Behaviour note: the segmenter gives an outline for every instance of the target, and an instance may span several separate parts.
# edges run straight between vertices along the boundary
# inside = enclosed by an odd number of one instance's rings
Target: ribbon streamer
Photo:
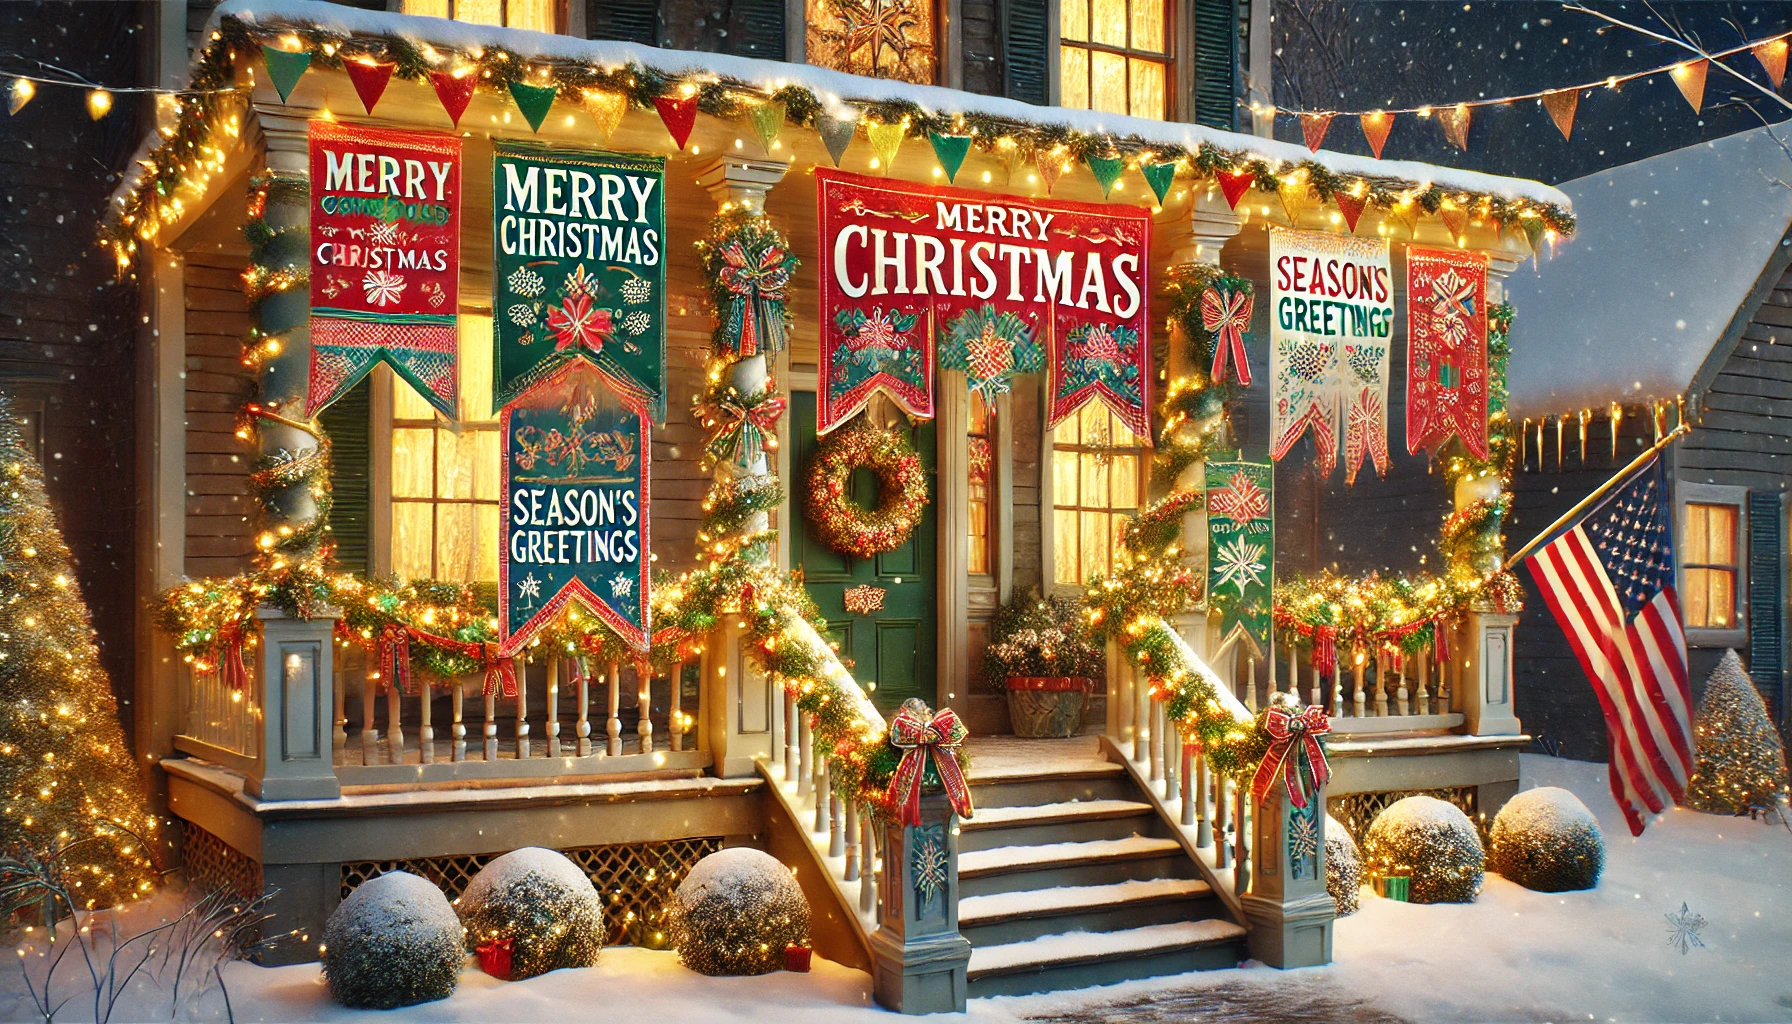
[[[1223,383],[1229,356],[1235,367],[1240,384],[1247,387],[1253,382],[1244,344],[1244,331],[1248,328],[1253,310],[1253,296],[1247,292],[1209,287],[1202,294],[1200,303],[1203,327],[1214,337],[1214,354],[1210,376],[1215,384]]]
[[[953,809],[961,818],[969,818],[973,812],[971,796],[955,752],[968,735],[968,730],[949,707],[933,712],[917,697],[906,702],[890,723],[890,743],[904,752],[887,791],[887,804],[898,813],[900,822],[905,825],[919,825],[922,782],[930,757]]]
[[[240,625],[230,625],[221,630],[215,650],[220,681],[234,691],[244,691],[248,684],[248,673],[243,655],[244,633]]]
[[[1304,761],[1315,789],[1329,781],[1330,772],[1323,745],[1317,737],[1330,732],[1329,719],[1321,706],[1310,706],[1300,713],[1292,712],[1282,707],[1271,707],[1266,714],[1265,727],[1271,738],[1270,746],[1259,765],[1252,782],[1252,795],[1257,802],[1265,799],[1279,776],[1283,779],[1291,805],[1297,809],[1305,809],[1310,801],[1305,775],[1300,770]]]
[[[480,645],[481,655],[485,671],[483,694],[488,696],[497,693],[508,700],[517,697],[518,689],[515,662],[513,657],[499,657],[500,644],[488,642]]]
[[[410,631],[403,624],[391,623],[381,628],[376,644],[376,668],[385,687],[398,686],[402,693],[411,694],[415,692],[410,670]]]

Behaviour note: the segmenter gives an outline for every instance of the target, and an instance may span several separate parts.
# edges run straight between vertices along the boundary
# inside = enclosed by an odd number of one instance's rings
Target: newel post
[[[967,970],[972,946],[958,930],[958,827],[954,812],[944,793],[924,794],[920,801],[920,824],[904,826],[893,816],[879,817],[885,866],[879,876],[880,896],[879,928],[870,935],[875,999],[882,1007],[907,1014],[965,1011],[967,996]]]
[[[334,714],[333,631],[338,615],[332,608],[305,620],[289,617],[276,608],[262,606],[255,612],[262,626],[258,674],[263,754],[244,785],[248,795],[262,800],[335,799],[342,794],[333,766]]]
[[[1294,808],[1285,787],[1278,782],[1264,800],[1254,803],[1251,836],[1251,891],[1240,898],[1249,929],[1250,956],[1276,968],[1316,966],[1331,962],[1335,904],[1326,887],[1324,786],[1313,786],[1307,808]]]

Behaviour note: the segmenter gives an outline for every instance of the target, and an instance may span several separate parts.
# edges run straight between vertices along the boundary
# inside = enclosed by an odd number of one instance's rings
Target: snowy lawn
[[[1524,786],[1559,785],[1577,792],[1597,815],[1607,839],[1607,868],[1598,890],[1560,894],[1531,893],[1490,873],[1479,901],[1468,905],[1407,905],[1364,895],[1362,911],[1337,923],[1333,966],[1293,972],[1248,966],[1071,992],[973,1001],[966,1019],[978,1022],[1245,1019],[1364,1019],[1358,1006],[1410,1021],[1792,1021],[1792,834],[1781,826],[1675,810],[1653,822],[1642,838],[1631,840],[1606,788],[1604,766],[1526,755]],[[867,975],[818,960],[812,974],[712,979],[684,970],[674,954],[623,947],[606,950],[597,968],[557,972],[522,982],[502,983],[469,966],[451,999],[389,1012],[355,1012],[332,1005],[315,965],[267,969],[238,964],[226,971],[236,1021],[553,1021],[676,1020],[680,1023],[772,1021],[782,1024],[894,1021],[871,1002]],[[1686,954],[1673,945],[1667,917],[1683,905],[1706,921]],[[15,975],[0,977],[0,1019],[29,1020],[32,1012]],[[215,989],[196,1005],[184,999],[183,1017],[222,1020],[224,1007]],[[116,1020],[166,1019],[166,1003],[122,1007]],[[66,1020],[93,1019],[71,1004]]]

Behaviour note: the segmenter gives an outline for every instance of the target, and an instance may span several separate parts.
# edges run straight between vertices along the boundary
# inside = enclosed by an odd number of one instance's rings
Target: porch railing
[[[1409,654],[1395,654],[1384,650],[1340,649],[1329,672],[1322,672],[1309,649],[1290,643],[1278,651],[1280,663],[1260,681],[1257,668],[1262,656],[1236,633],[1213,654],[1215,663],[1225,663],[1229,656],[1236,670],[1229,676],[1234,693],[1252,714],[1279,691],[1294,694],[1305,703],[1324,707],[1332,719],[1334,732],[1353,733],[1450,729],[1463,724],[1464,716],[1453,705],[1457,690],[1458,662],[1438,659],[1430,646]]]

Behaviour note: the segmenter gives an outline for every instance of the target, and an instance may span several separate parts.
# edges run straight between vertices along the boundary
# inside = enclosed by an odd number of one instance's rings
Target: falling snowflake
[[[400,303],[406,283],[402,277],[385,271],[369,271],[362,283],[368,305],[383,306]]]
[[[545,282],[540,275],[526,267],[519,267],[506,278],[510,291],[525,298],[534,298],[540,296],[545,288]]]
[[[1708,922],[1702,916],[1689,911],[1687,904],[1683,902],[1679,912],[1664,915],[1669,931],[1668,944],[1678,949],[1682,955],[1689,954],[1692,948],[1706,948],[1699,934]]]
[[[595,296],[598,282],[595,278],[588,274],[583,264],[579,264],[572,273],[567,274],[562,290],[567,296]]]
[[[624,282],[621,288],[622,296],[627,304],[635,305],[644,304],[652,298],[652,282],[646,278],[640,277],[635,277]]]
[[[541,592],[541,583],[531,572],[523,579],[517,582],[519,598],[526,598],[532,602],[539,599]]]
[[[635,581],[625,573],[619,572],[609,580],[613,598],[624,598],[632,595]]]
[[[623,328],[628,334],[636,336],[643,334],[651,327],[652,320],[650,315],[642,311],[633,311],[628,313],[623,322]]]
[[[1268,566],[1263,561],[1265,546],[1248,542],[1240,535],[1220,545],[1217,554],[1220,570],[1218,581],[1219,586],[1232,584],[1241,598],[1248,587],[1261,585]]]
[[[511,322],[518,327],[525,328],[532,326],[537,323],[538,318],[534,306],[523,304],[518,304],[510,306],[506,313]]]
[[[370,230],[369,241],[373,244],[379,246],[394,246],[398,244],[398,226],[396,222],[387,223],[383,222],[373,224]]]

